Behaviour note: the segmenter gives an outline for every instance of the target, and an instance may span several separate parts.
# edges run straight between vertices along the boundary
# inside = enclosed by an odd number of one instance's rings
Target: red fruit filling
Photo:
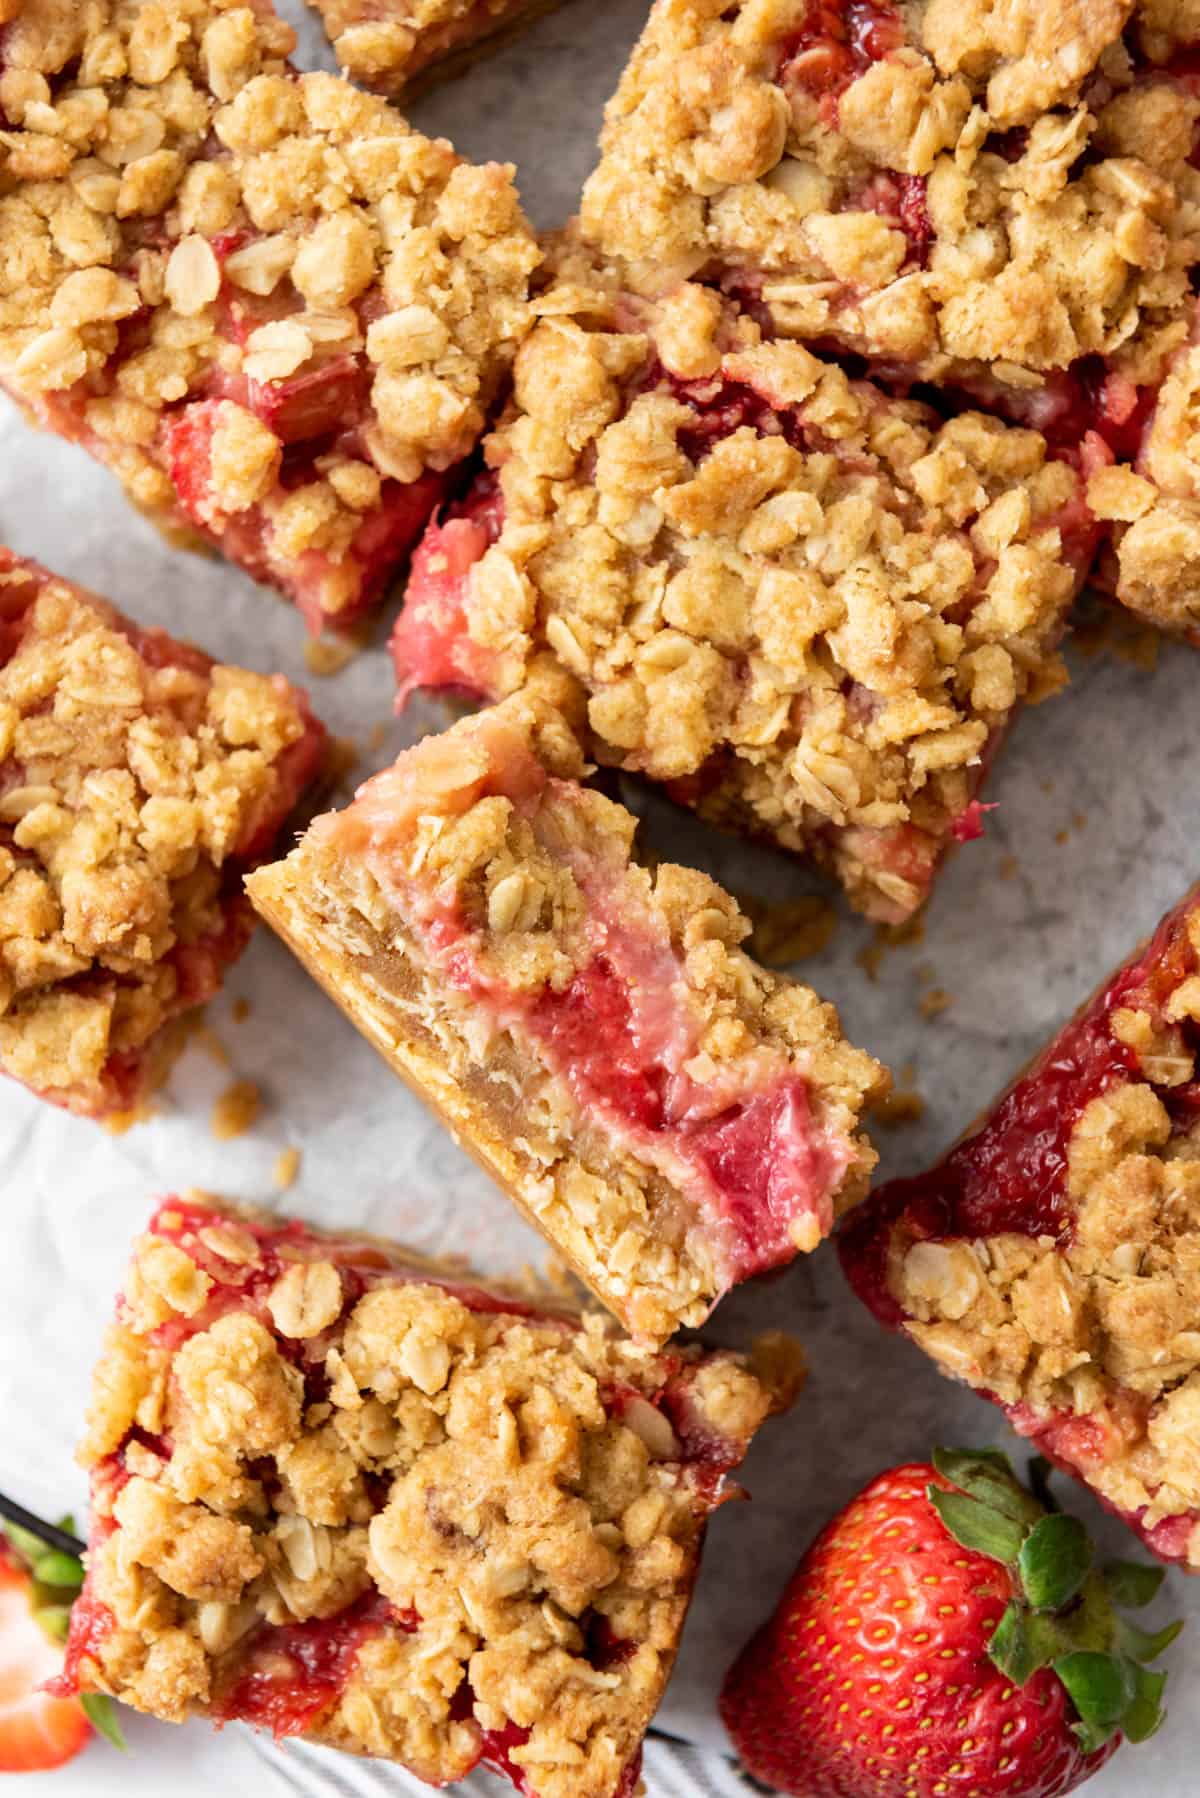
[[[972,799],[951,825],[951,833],[958,843],[964,843],[982,838],[985,834],[984,815],[988,812],[997,809],[996,803],[984,803],[977,799]]]
[[[812,0],[801,27],[780,43],[776,80],[786,91],[800,89],[819,97],[827,125],[836,125],[836,101],[841,92],[875,63],[900,47],[905,41],[904,23],[898,8],[872,0]]]
[[[447,517],[431,524],[413,557],[402,610],[396,622],[389,646],[398,683],[397,710],[417,688],[461,690],[479,699],[491,692],[493,659],[489,651],[470,637],[466,612],[467,581],[471,569],[500,537],[505,508],[497,479],[489,474],[481,478],[462,501],[451,508]]]
[[[211,453],[220,400],[204,399],[186,405],[167,419],[162,428],[163,451],[182,512],[221,549],[223,554],[256,579],[287,592],[315,634],[327,623],[343,628],[354,622],[381,594],[396,563],[411,549],[449,483],[450,475],[427,472],[411,483],[384,480],[378,506],[365,513],[343,556],[336,563],[323,551],[310,549],[297,556],[282,555],[275,547],[270,516],[261,504],[233,514],[223,514],[211,483]],[[282,383],[247,383],[239,401],[258,413],[287,447],[279,478],[279,491],[285,493],[318,478],[316,456],[336,451],[339,436],[361,409],[356,393],[361,384],[360,372],[348,357]]]
[[[891,1226],[903,1215],[907,1227],[919,1239],[979,1238],[1006,1232],[1066,1238],[1072,1222],[1066,1203],[1066,1180],[1070,1135],[1088,1103],[1125,1079],[1147,1080],[1136,1053],[1113,1035],[1110,1022],[1113,1011],[1126,1006],[1160,1016],[1167,997],[1196,964],[1187,932],[1188,906],[1164,919],[1144,953],[1119,971],[1105,988],[1071,1021],[1023,1077],[1012,1086],[980,1128],[953,1149],[938,1166],[924,1174],[887,1183],[847,1223],[839,1242],[843,1266],[854,1288],[881,1320],[895,1328],[904,1321],[886,1283],[886,1267]],[[1157,1088],[1164,1105],[1173,1111],[1174,1095],[1170,1088]]]
[[[109,1607],[93,1599],[87,1580],[71,1607],[68,1642],[66,1646],[62,1671],[43,1688],[52,1696],[63,1698],[79,1695],[82,1664],[85,1659],[98,1659],[103,1643],[115,1628],[115,1618]],[[104,1535],[111,1532],[93,1532],[92,1549],[97,1548]]]
[[[277,1739],[302,1733],[342,1694],[365,1640],[387,1628],[412,1633],[420,1623],[413,1612],[399,1613],[378,1592],[371,1592],[332,1617],[261,1629],[254,1637],[233,1683],[214,1700],[211,1713],[218,1722],[239,1721],[271,1730]]]

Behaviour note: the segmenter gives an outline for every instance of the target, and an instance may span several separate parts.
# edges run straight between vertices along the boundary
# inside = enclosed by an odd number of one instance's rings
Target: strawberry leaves
[[[988,1643],[990,1660],[1015,1685],[1022,1688],[1041,1669],[1050,1667],[1067,1691],[1078,1717],[1074,1730],[1084,1754],[1100,1750],[1119,1729],[1131,1741],[1144,1741],[1161,1725],[1166,1675],[1147,1668],[1179,1636],[1182,1621],[1148,1632],[1118,1614],[1116,1607],[1142,1608],[1156,1596],[1162,1584],[1163,1570],[1124,1560],[1095,1568],[1091,1543],[1082,1522],[1058,1510],[1049,1494],[1047,1468],[1040,1469],[1040,1497],[1034,1497],[1020,1484],[1007,1458],[996,1451],[935,1450],[933,1461],[937,1472],[956,1489],[948,1491],[930,1483],[926,1494],[950,1536],[962,1546],[1004,1564],[1011,1573],[1015,1593]]]

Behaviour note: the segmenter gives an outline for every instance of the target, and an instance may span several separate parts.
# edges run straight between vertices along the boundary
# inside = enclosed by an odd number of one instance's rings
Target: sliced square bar
[[[394,98],[412,85],[456,72],[528,21],[555,8],[560,0],[309,0],[322,18],[343,73],[361,85]]]
[[[318,819],[287,860],[260,869],[247,884],[253,903],[412,1088],[434,1108],[581,1277],[637,1337],[657,1342],[702,1319],[730,1285],[817,1246],[839,1212],[862,1196],[875,1155],[856,1129],[865,1104],[884,1084],[880,1066],[843,1040],[835,1011],[803,986],[760,971],[736,946],[750,928],[732,898],[704,875],[664,863],[652,874],[629,860],[636,821],[625,809],[577,782],[584,763],[563,719],[543,703],[519,697],[426,740],[363,786],[349,809]]]
[[[34,422],[82,444],[117,473],[135,503],[169,527],[213,543],[255,578],[275,585],[301,608],[311,628],[350,625],[385,587],[476,441],[526,323],[526,285],[539,254],[519,206],[509,166],[465,164],[445,141],[420,136],[383,102],[326,73],[297,74],[285,60],[294,36],[267,6],[62,4],[57,0],[17,0],[0,34],[0,381]]]
[[[849,1222],[840,1242],[843,1265],[856,1291],[882,1323],[909,1336],[946,1372],[1002,1406],[1013,1427],[1127,1521],[1159,1557],[1200,1571],[1200,1084],[1200,891],[1193,889],[1145,944],[1070,1021],[978,1124],[929,1173],[883,1185]]]
[[[568,248],[561,279],[537,304],[543,316],[518,356],[513,402],[485,446],[489,469],[418,549],[392,646],[401,688],[457,686],[498,697],[518,689],[549,656],[587,697],[588,748],[598,759],[667,783],[670,794],[714,821],[816,857],[870,916],[898,922],[922,904],[947,844],[979,833],[976,794],[1019,701],[1054,691],[1066,678],[1055,648],[1096,539],[1077,471],[1036,433],[967,412],[945,423],[924,405],[898,400],[794,343],[764,340],[756,320],[708,287],[688,282],[657,304],[629,296]]]
[[[62,1687],[106,1692],[170,1722],[202,1714],[397,1762],[437,1786],[483,1765],[507,1774],[527,1798],[634,1798],[642,1738],[672,1670],[709,1515],[730,1493],[725,1481],[768,1412],[787,1404],[799,1383],[796,1355],[782,1339],[763,1339],[751,1360],[690,1345],[659,1356],[633,1346],[600,1318],[531,1302],[372,1237],[330,1234],[197,1197],[165,1199],[140,1239],[96,1375],[83,1459],[92,1480],[87,1582],[73,1609]]]
[[[1095,478],[1094,508],[1112,527],[1117,550],[1105,581],[1127,605],[1169,629],[1200,628],[1200,458],[1194,448],[1200,361],[1195,345],[1194,271],[1200,262],[1200,43],[1193,9],[1157,0],[1023,0],[998,8],[982,0],[658,0],[606,115],[601,161],[584,190],[582,228],[604,254],[625,261],[629,283],[652,296],[692,278],[735,292],[775,334],[853,351],[893,390],[928,381],[1044,433]]]
[[[266,852],[322,760],[325,736],[303,693],[283,679],[224,665],[161,631],[141,629],[102,600],[0,546],[0,1070],[64,1108],[104,1119],[133,1112],[167,1070],[183,1014],[210,998],[250,934],[254,916],[241,890],[242,873]]]

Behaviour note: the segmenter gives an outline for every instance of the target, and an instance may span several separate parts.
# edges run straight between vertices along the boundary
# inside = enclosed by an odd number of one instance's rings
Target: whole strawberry
[[[822,1532],[801,1562],[773,1616],[744,1649],[725,1679],[721,1715],[748,1770],[796,1798],[1063,1798],[1106,1762],[1123,1738],[1141,1742],[1159,1726],[1165,1675],[1146,1668],[1179,1632],[1178,1623],[1152,1635],[1135,1627],[1114,1608],[1147,1604],[1161,1585],[1162,1571],[1129,1562],[1096,1568],[1084,1526],[1033,1498],[998,1452],[935,1451],[934,1465],[910,1464],[879,1475]]]

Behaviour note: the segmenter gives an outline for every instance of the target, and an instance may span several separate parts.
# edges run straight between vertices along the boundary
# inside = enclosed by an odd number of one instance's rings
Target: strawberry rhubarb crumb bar
[[[776,334],[853,351],[893,387],[933,381],[1046,434],[1079,457],[1116,547],[1106,579],[1126,603],[1169,628],[1200,626],[1200,459],[1194,449],[1200,390],[1193,275],[1200,258],[1200,56],[1200,22],[1185,0],[1022,0],[1001,7],[981,0],[658,0],[606,115],[602,158],[584,193],[582,228],[603,253],[622,259],[638,291],[661,294],[682,279],[702,279],[739,295]]]
[[[584,768],[577,744],[557,712],[520,698],[420,744],[362,787],[348,810],[319,818],[287,860],[261,869],[248,882],[254,904],[401,1075],[436,1111],[599,1297],[639,1339],[659,1340],[702,1319],[729,1286],[817,1246],[839,1212],[862,1196],[875,1153],[855,1131],[865,1103],[884,1083],[879,1065],[843,1040],[835,1012],[805,987],[760,971],[736,946],[750,928],[732,899],[703,874],[664,864],[653,875],[629,861],[636,820],[622,807],[577,782]]]
[[[764,1338],[751,1359],[689,1347],[658,1354],[635,1347],[598,1317],[543,1309],[371,1237],[331,1235],[196,1197],[164,1200],[140,1240],[94,1382],[88,1432],[80,1455],[92,1478],[87,1582],[73,1609],[62,1687],[106,1692],[170,1722],[199,1714],[395,1761],[440,1786],[481,1765],[506,1773],[527,1798],[634,1798],[642,1738],[671,1671],[710,1512],[732,1493],[726,1482],[765,1416],[788,1402],[799,1382],[789,1344]]]
[[[515,28],[557,5],[558,0],[309,0],[322,18],[341,68],[349,78],[375,91],[395,97],[412,84],[456,72],[489,47],[489,43],[511,35]]]
[[[921,905],[946,845],[979,832],[974,800],[994,750],[1020,700],[1052,693],[1066,679],[1055,647],[1096,538],[1077,471],[1037,434],[969,411],[945,423],[923,404],[893,398],[792,341],[767,341],[749,313],[700,283],[685,283],[656,303],[623,293],[570,248],[563,254],[564,277],[534,304],[542,316],[517,358],[513,401],[485,445],[489,467],[467,497],[431,527],[417,552],[392,647],[402,693],[415,685],[509,694],[550,658],[587,698],[588,747],[598,760],[654,778],[710,819],[816,857],[870,916],[898,922]]]
[[[539,254],[519,207],[509,166],[465,164],[446,142],[420,136],[383,102],[326,73],[297,74],[285,60],[294,35],[263,3],[6,0],[0,25],[0,382],[35,422],[82,444],[117,473],[136,504],[165,523],[215,544],[255,578],[275,585],[301,608],[311,628],[347,625],[378,596],[475,442],[526,322],[526,283]]]
[[[884,1325],[906,1332],[945,1371],[1001,1405],[1013,1426],[1051,1460],[1084,1481],[1106,1506],[1124,1517],[1158,1556],[1200,1571],[1200,1084],[1200,893],[1194,889],[1141,948],[1077,1014],[979,1124],[930,1173],[884,1185],[850,1221],[840,1242],[844,1267],[855,1289]]]
[[[244,869],[265,853],[321,761],[325,738],[302,693],[283,680],[224,665],[157,630],[141,630],[107,603],[0,547],[0,1069],[45,1098],[74,1111],[105,1118],[132,1111],[166,1071],[183,1013],[209,999],[248,938],[254,916],[239,887]]]

